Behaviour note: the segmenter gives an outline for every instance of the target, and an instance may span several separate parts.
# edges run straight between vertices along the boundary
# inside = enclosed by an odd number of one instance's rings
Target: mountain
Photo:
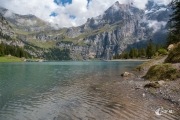
[[[25,45],[19,40],[18,40],[17,36],[12,28],[6,19],[0,14],[0,44],[2,42],[10,45],[21,46]]]
[[[68,60],[72,59],[69,56],[69,50],[65,49],[66,50],[60,50],[56,48],[45,49],[38,46],[30,43],[26,41],[23,41],[23,39],[21,39],[22,35],[20,35],[13,30],[17,28],[13,28],[10,24],[12,24],[7,21],[5,17],[3,17],[0,13],[0,56],[2,55],[6,55],[10,54],[14,56],[21,57],[39,57],[47,59],[56,60]],[[30,15],[26,16],[22,16],[25,17],[31,17]],[[25,30],[23,29],[22,29],[20,30]],[[35,16],[31,16],[33,17]],[[28,34],[27,32],[26,34]],[[1,44],[2,43],[4,44]]]
[[[169,15],[172,11],[168,6],[155,4],[154,2],[149,1],[147,5],[145,10],[138,9],[132,5],[121,4],[117,2],[108,9],[101,15],[94,17],[90,19],[83,25],[79,27],[73,28],[69,28],[66,32],[65,36],[67,36],[70,38],[74,38],[78,43],[82,43],[86,44],[84,47],[76,45],[73,46],[69,44],[69,46],[72,46],[73,51],[79,51],[78,54],[81,54],[83,57],[83,59],[88,59],[89,57],[94,58],[111,59],[113,55],[119,54],[130,47],[137,47],[139,48],[145,45],[150,38],[153,39],[153,42],[159,44],[164,44],[167,36],[167,22],[169,19]],[[58,47],[68,46],[61,42]],[[82,48],[80,49],[75,49],[73,48]]]
[[[7,20],[12,27],[16,29],[14,30],[18,33],[31,32],[36,32],[46,30],[51,30],[52,28],[49,23],[45,22],[42,20],[33,15],[22,15],[16,14],[12,12],[7,9],[0,7],[0,12]]]
[[[39,47],[43,49],[55,48],[64,49],[70,49],[70,56],[73,60],[88,59],[98,58],[103,59],[112,59],[113,56],[121,53],[125,50],[127,50],[131,47],[136,47],[138,48],[143,47],[150,38],[153,39],[153,43],[164,44],[167,36],[167,22],[172,11],[168,6],[163,5],[159,5],[149,0],[145,10],[139,9],[132,5],[121,4],[118,2],[115,3],[109,8],[101,15],[88,19],[86,23],[78,27],[64,28],[57,30],[49,26],[49,24],[32,15],[20,15],[13,13],[8,10],[1,8],[0,12],[5,17],[15,30],[16,33],[21,40],[25,42]],[[43,58],[43,50],[40,55]]]
[[[14,32],[11,28],[11,27],[4,17],[0,14],[0,30],[1,36],[7,36],[14,37]]]

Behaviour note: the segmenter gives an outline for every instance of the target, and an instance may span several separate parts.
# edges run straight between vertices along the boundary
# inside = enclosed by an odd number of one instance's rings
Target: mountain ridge
[[[149,1],[147,5],[145,10],[142,10],[131,5],[121,4],[118,2],[116,2],[104,12],[105,13],[96,17],[89,18],[86,23],[80,26],[76,27],[64,28],[57,30],[51,28],[45,29],[34,30],[33,32],[25,30],[21,25],[18,25],[24,29],[19,29],[19,33],[17,32],[23,41],[30,42],[30,43],[38,45],[42,47],[49,43],[53,46],[48,45],[46,46],[55,47],[62,49],[69,49],[71,52],[71,57],[73,60],[84,59],[91,59],[95,58],[106,59],[112,59],[113,56],[121,53],[129,47],[127,46],[142,47],[151,37],[155,43],[160,43],[160,44],[164,43],[167,35],[167,21],[171,12],[170,8],[168,6],[158,5]],[[12,26],[16,29],[16,25]],[[28,26],[30,30],[32,26]],[[24,32],[26,34],[20,34]]]

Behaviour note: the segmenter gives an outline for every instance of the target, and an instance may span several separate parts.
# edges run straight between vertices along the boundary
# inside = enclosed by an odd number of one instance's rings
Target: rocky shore
[[[157,87],[152,88],[154,87],[145,88],[144,86],[150,83],[154,83],[154,82],[147,80],[146,80],[142,77],[145,76],[145,75],[150,67],[157,64],[163,63],[167,56],[165,56],[160,59],[149,61],[147,65],[145,65],[141,68],[142,70],[140,71],[142,71],[141,75],[136,78],[134,82],[136,83],[136,80],[139,79],[139,81],[143,81],[138,85],[142,87],[139,88],[142,88],[146,94],[151,94],[155,96],[157,98],[161,98],[170,102],[179,106],[180,108],[180,78],[177,79],[172,81],[170,80],[159,80],[156,82],[159,86],[156,88]],[[175,67],[179,70],[180,70],[180,63],[175,63],[177,64],[171,64]]]
[[[142,65],[137,67],[137,68],[139,71],[139,73],[135,73],[135,75],[125,75],[127,74],[126,72],[120,75],[126,79],[121,83],[119,84],[125,84],[122,86],[125,86],[133,89],[132,96],[139,99],[139,98],[146,99],[153,99],[154,102],[158,101],[167,102],[171,104],[171,106],[175,107],[176,105],[176,112],[173,114],[178,114],[176,115],[180,116],[180,78],[176,79],[172,81],[167,79],[168,80],[163,80],[159,79],[159,80],[155,82],[155,81],[146,80],[144,77],[151,66],[163,63],[167,56],[166,56],[156,59],[147,62]],[[171,64],[180,71],[180,63],[175,63],[177,64]],[[156,115],[161,115],[162,111],[161,112],[157,111],[163,109],[163,107],[156,110]],[[169,111],[165,111],[166,113]],[[126,93],[129,94],[131,93]],[[178,119],[180,118],[179,116]],[[130,72],[129,74],[131,74]],[[170,110],[169,112],[171,112]]]
[[[141,66],[141,71],[127,71],[123,73],[119,73],[119,76],[115,75],[115,76],[110,75],[110,76],[106,75],[101,78],[98,78],[100,79],[92,82],[94,83],[89,83],[89,89],[88,89],[92,95],[96,97],[97,92],[100,97],[105,98],[103,97],[108,97],[109,101],[106,106],[114,109],[117,107],[115,103],[121,104],[121,108],[119,112],[121,113],[121,109],[122,110],[130,109],[134,113],[128,113],[129,118],[127,119],[143,119],[154,120],[159,119],[163,120],[176,119],[180,119],[180,79],[179,79],[172,81],[161,80],[157,81],[158,86],[157,88],[153,87],[144,87],[147,85],[154,82],[146,79],[144,77],[148,70],[152,65],[158,64],[163,62],[167,56],[165,56],[160,58],[148,61],[148,62],[143,64],[143,66]],[[124,119],[121,115],[118,119]],[[177,68],[180,64],[175,64]]]

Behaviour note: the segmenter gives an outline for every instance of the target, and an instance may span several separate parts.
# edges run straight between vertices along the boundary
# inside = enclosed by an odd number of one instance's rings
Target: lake
[[[136,72],[132,69],[143,62],[44,62],[40,63],[32,62],[23,62],[19,63],[0,63],[0,120],[92,120],[96,119],[99,120],[111,120],[119,119],[119,115],[121,112],[122,104],[118,103],[111,103],[119,109],[115,109],[109,104],[112,98],[112,94],[98,89],[99,86],[109,83],[118,82],[124,79],[119,75],[126,71]],[[124,114],[121,115],[125,117],[123,119],[133,118],[131,113],[128,116],[128,110],[126,110]]]

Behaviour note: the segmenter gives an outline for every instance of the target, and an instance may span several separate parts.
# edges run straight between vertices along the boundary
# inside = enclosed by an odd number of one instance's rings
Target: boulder
[[[168,47],[168,51],[171,51],[174,47],[173,43],[172,45],[171,43]]]
[[[161,86],[165,84],[165,81],[161,80],[162,81],[158,81],[158,84]]]
[[[120,75],[123,77],[131,77],[135,75],[133,73],[125,72]]]

